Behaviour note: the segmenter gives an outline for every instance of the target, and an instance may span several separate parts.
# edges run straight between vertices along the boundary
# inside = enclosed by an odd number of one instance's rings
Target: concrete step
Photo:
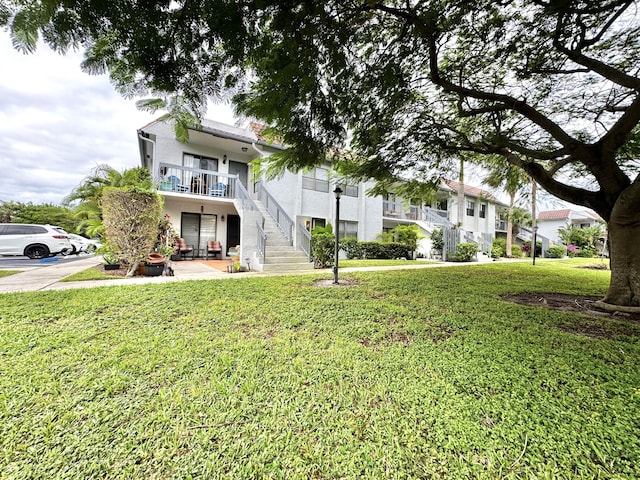
[[[295,256],[272,256],[268,255],[266,260],[266,264],[290,264],[309,263],[306,256],[299,257]]]
[[[268,272],[275,272],[298,271],[305,271],[314,272],[314,266],[312,262],[308,262],[306,263],[280,264],[272,264],[268,263],[263,266],[263,271]]]

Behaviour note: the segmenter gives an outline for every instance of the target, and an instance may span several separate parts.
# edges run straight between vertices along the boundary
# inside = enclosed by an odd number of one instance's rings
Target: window
[[[218,159],[194,154],[184,153],[183,156],[183,166],[193,168],[211,171],[218,171]]]
[[[312,190],[322,192],[329,192],[328,170],[324,168],[316,167],[316,168],[308,172],[303,173],[302,181],[302,185],[303,189]]]
[[[312,230],[316,228],[316,227],[320,227],[322,228],[326,227],[326,219],[322,218],[312,218],[311,226]]]
[[[466,201],[466,215],[469,216],[474,216],[475,214],[475,202],[470,201]]]
[[[340,186],[343,190],[343,196],[356,197],[360,196],[359,195],[359,189],[357,185],[356,185],[345,184]]]
[[[480,207],[479,212],[479,217],[482,218],[486,218],[487,204],[483,203],[482,203],[478,206]]]
[[[339,239],[347,237],[353,237],[357,238],[358,226],[358,222],[350,221],[342,221],[342,219],[339,223]]]
[[[438,200],[436,204],[436,209],[439,210],[443,211],[447,211],[448,207],[447,199],[440,199],[442,200]]]

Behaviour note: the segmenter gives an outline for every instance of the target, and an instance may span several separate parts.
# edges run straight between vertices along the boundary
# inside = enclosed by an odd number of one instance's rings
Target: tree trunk
[[[506,237],[506,249],[505,254],[508,258],[512,256],[513,231],[513,214],[515,199],[515,195],[510,193],[510,200],[508,212],[507,225],[506,230],[507,228]]]
[[[605,303],[619,306],[640,307],[640,210],[632,208],[620,208],[620,199],[618,201],[612,212],[608,227],[609,250],[610,258],[611,278],[608,291],[603,300]]]

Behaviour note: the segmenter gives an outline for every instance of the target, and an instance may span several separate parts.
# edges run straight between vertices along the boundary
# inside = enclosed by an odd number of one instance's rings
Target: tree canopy
[[[637,156],[640,144],[640,32],[638,2],[631,0],[425,0],[420,2],[361,0],[252,0],[231,2],[220,0],[74,2],[46,1],[6,1],[11,13],[0,18],[11,24],[15,46],[29,51],[35,47],[38,33],[59,52],[76,45],[88,48],[84,68],[91,73],[107,72],[124,95],[178,96],[197,116],[202,114],[207,98],[234,98],[238,111],[272,124],[271,134],[290,148],[270,158],[280,167],[294,169],[331,159],[353,177],[392,181],[410,172],[412,177],[432,180],[452,170],[461,156],[478,162],[497,157],[523,170],[547,191],[562,199],[594,209],[609,223],[613,271],[640,270],[640,266],[629,262],[628,239],[638,234],[640,191]],[[619,292],[609,291],[607,302],[640,305],[640,280],[627,277],[614,281],[622,286]]]

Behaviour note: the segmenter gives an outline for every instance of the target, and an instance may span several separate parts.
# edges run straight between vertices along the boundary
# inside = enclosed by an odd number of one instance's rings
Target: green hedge
[[[408,259],[409,253],[406,245],[398,243],[389,243],[375,242],[371,242],[360,242],[359,245],[362,250],[362,258],[369,259],[391,259],[404,257]]]
[[[546,257],[549,258],[563,258],[566,254],[566,247],[562,246],[551,246],[546,252]]]

